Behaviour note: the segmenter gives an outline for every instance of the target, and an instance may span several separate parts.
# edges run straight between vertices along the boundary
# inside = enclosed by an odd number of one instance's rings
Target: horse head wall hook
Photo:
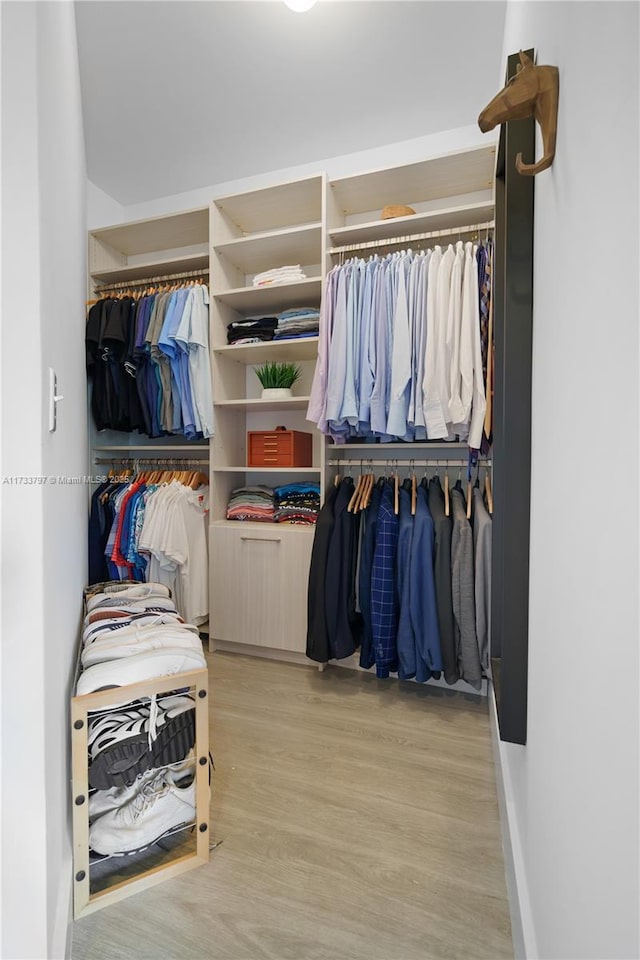
[[[551,166],[555,155],[559,90],[559,75],[558,68],[553,66],[536,66],[528,56],[520,50],[517,72],[483,110],[478,117],[478,125],[483,133],[489,132],[497,125],[513,119],[523,119],[533,115],[541,128],[543,141],[544,155],[538,162],[529,164],[523,162],[522,154],[518,153],[516,160],[516,169],[520,174],[532,176]]]

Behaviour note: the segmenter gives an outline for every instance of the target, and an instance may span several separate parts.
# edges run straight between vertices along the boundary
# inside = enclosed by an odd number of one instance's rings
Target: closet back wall
[[[2,475],[84,477],[88,464],[84,360],[84,292],[86,277],[85,167],[73,4],[2,4]],[[64,957],[71,892],[71,846],[69,824],[68,700],[86,571],[87,486],[83,484],[2,485],[2,840],[2,957]],[[59,405],[57,432],[47,432],[47,367],[54,367],[64,399]]]

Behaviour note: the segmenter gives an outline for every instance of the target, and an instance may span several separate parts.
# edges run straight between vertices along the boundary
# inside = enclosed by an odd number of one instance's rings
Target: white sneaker
[[[81,696],[102,689],[122,686],[150,679],[174,675],[184,672],[198,670],[206,667],[206,661],[200,643],[200,650],[191,650],[179,648],[158,649],[96,664],[83,671],[78,680],[76,695]]]
[[[144,772],[130,785],[113,786],[108,789],[95,790],[89,797],[89,819],[91,823],[112,810],[118,809],[130,802],[145,784],[158,777],[159,769],[155,768]],[[191,756],[172,765],[170,771],[174,781],[179,783],[184,780],[191,779],[195,776],[196,766],[195,757]]]
[[[83,626],[87,626],[88,624],[108,619],[125,619],[132,616],[150,613],[170,613],[179,614],[173,601],[165,598],[152,598],[146,601],[142,601],[126,603],[109,602],[95,607],[85,615]]]
[[[164,613],[154,613],[136,614],[135,616],[116,619],[107,619],[88,624],[83,630],[83,646],[89,643],[99,636],[113,635],[117,632],[121,637],[126,631],[130,632],[134,629],[138,629],[150,625],[158,626],[163,624],[184,625],[186,629],[198,629],[185,624],[183,619],[176,613],[166,612]]]
[[[133,627],[126,631],[119,631],[109,634],[97,636],[91,643],[86,644],[81,654],[81,661],[84,668],[107,661],[116,660],[147,651],[170,648],[202,651],[202,644],[197,627],[165,624],[167,625],[152,625],[142,628]]]
[[[169,588],[162,584],[154,583],[145,583],[147,584],[129,585],[124,588],[115,591],[106,589],[103,593],[96,594],[87,598],[86,602],[87,610],[90,611],[96,607],[109,601],[117,602],[121,602],[141,600],[152,598],[170,598],[170,592]]]
[[[161,770],[157,777],[148,780],[128,803],[103,815],[91,825],[89,833],[89,845],[95,852],[104,855],[115,855],[129,853],[142,849],[159,839],[174,828],[191,823],[195,818],[195,778],[189,785],[181,787],[174,779],[169,770]]]

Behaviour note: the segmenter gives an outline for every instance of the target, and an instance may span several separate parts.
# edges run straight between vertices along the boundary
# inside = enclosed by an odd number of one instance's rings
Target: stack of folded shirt
[[[197,626],[184,623],[170,597],[168,587],[159,583],[135,584],[117,581],[98,585],[97,591],[87,594],[81,658],[82,671],[78,679],[76,693],[81,696],[106,687],[127,685],[131,683],[181,672],[204,668],[206,664]]]
[[[262,485],[241,487],[233,491],[228,503],[227,514],[227,519],[231,520],[254,521],[273,522],[275,513],[274,498],[274,491],[269,487]]]
[[[318,336],[319,328],[319,309],[310,307],[300,307],[286,310],[278,315],[278,323],[275,333],[275,340],[284,339],[301,338]]]
[[[301,482],[283,485],[275,488],[275,522],[303,524],[315,524],[320,510],[320,488],[318,484]]]
[[[251,317],[231,322],[227,327],[227,340],[229,344],[253,343],[273,340],[278,323],[278,317]]]
[[[253,279],[253,287],[259,287],[268,286],[296,282],[306,279],[306,276],[299,265],[288,265],[279,268],[275,268],[255,275]]]

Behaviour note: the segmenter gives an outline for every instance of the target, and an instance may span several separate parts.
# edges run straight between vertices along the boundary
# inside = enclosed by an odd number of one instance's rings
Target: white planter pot
[[[287,398],[292,396],[292,392],[291,388],[264,388],[261,394],[261,398],[266,400],[281,399]]]

